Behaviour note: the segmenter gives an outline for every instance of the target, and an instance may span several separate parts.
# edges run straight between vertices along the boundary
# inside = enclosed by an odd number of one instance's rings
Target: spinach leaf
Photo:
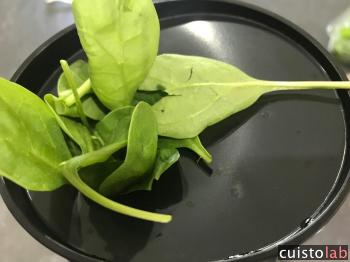
[[[63,137],[62,133],[53,115],[41,99],[29,91],[17,84],[0,77],[0,153],[1,157],[0,166],[0,175],[6,177],[22,187],[30,190],[43,191],[51,191],[63,185],[66,181],[62,175],[59,167],[59,163],[70,158],[71,156]]]
[[[239,104],[244,97],[240,98],[238,92],[232,93],[230,88],[226,87],[217,84],[222,83],[227,84],[253,81],[255,80],[236,68],[226,63],[207,58],[200,57],[169,54],[164,54],[157,57],[155,62],[149,74],[139,89],[145,91],[150,91],[161,90],[169,94],[153,105],[153,107],[158,123],[159,134],[163,136],[173,137],[178,139],[195,137],[208,126],[214,124],[227,117],[236,111],[234,103],[231,103],[230,98]],[[255,99],[254,90],[247,89],[248,97],[252,95]],[[205,86],[197,86],[205,82]]]
[[[100,138],[101,137],[105,145],[115,143],[119,141],[126,140],[128,135],[128,132],[132,114],[134,109],[135,108],[131,106],[126,106],[128,107],[123,107],[112,111],[101,120],[96,126],[96,131]]]
[[[121,108],[112,111],[96,124],[95,131],[97,135],[101,139],[104,146],[119,143],[126,143],[128,136],[128,132],[132,114],[134,107],[130,106]],[[84,182],[97,191],[102,182],[124,162],[120,159],[116,159],[114,156],[109,158],[106,162],[98,164],[81,169],[80,176]]]
[[[109,196],[122,193],[128,193],[137,190],[143,190],[143,181],[154,180],[150,175],[152,174],[151,170],[155,162],[157,150],[157,124],[151,106],[144,102],[140,102],[135,108],[131,118],[130,126],[128,136],[127,151],[124,163],[119,168],[103,181],[99,189],[102,194]]]
[[[168,55],[159,57],[151,74],[151,78],[147,77],[141,89],[146,90],[163,90],[169,94],[153,105],[153,109],[157,119],[159,135],[180,139],[194,137],[201,133],[205,128],[214,124],[252,105],[263,94],[274,91],[287,90],[322,89],[349,88],[348,82],[299,82],[265,81],[252,78],[233,66],[205,58],[187,56]],[[166,73],[162,71],[166,64],[169,71],[165,77],[163,77]],[[187,81],[180,75],[187,75],[189,80]],[[218,82],[218,75],[222,78]]]
[[[83,154],[84,153],[90,152],[94,150],[93,141],[93,140],[87,127],[76,121],[63,116],[59,116],[55,111],[53,107],[54,101],[55,101],[55,97],[51,94],[47,94],[44,98],[45,101],[55,117],[57,122],[61,128],[74,142],[78,144]]]
[[[75,0],[73,3],[73,12],[80,40],[88,59],[90,76],[93,90],[103,104],[109,108],[112,109],[130,104],[139,85],[144,79],[151,67],[157,54],[159,42],[159,35],[160,31],[158,18],[152,0],[103,0],[95,1]]]
[[[181,139],[196,136],[202,132],[205,128],[214,124],[228,117],[233,114],[246,108],[253,104],[260,96],[266,92],[271,90],[254,82],[245,82],[251,84],[243,84],[239,82],[237,83],[219,83],[204,85],[194,85],[190,87],[179,89],[172,91],[172,95],[165,97],[152,106],[157,119],[159,134],[165,136]]]
[[[67,180],[84,195],[104,207],[119,213],[137,218],[156,222],[165,223],[170,222],[172,218],[169,215],[153,213],[136,209],[116,202],[109,199],[100,194],[87,185],[80,177],[78,172],[80,168],[87,167],[99,163],[105,162],[115,152],[126,146],[126,140],[121,142],[109,145],[90,153],[75,157],[61,164],[62,171]]]
[[[155,180],[159,180],[160,176],[169,168],[175,163],[179,160],[180,155],[177,149],[180,148],[186,148],[191,150],[198,154],[206,163],[212,163],[212,157],[208,151],[204,148],[198,136],[197,137],[188,139],[175,139],[160,137],[158,141],[158,145],[157,158],[153,169],[153,173],[152,178],[153,176]],[[151,180],[147,187],[150,190],[152,186],[152,182]]]
[[[159,140],[159,147],[162,148],[171,148],[169,147],[178,148],[185,148],[189,149],[193,151],[201,157],[206,163],[210,164],[212,161],[212,157],[209,152],[205,149],[200,140],[198,136],[195,137],[186,139],[181,139],[161,138]]]
[[[189,56],[173,54],[163,54],[156,57],[156,59],[149,73],[139,88],[139,90],[146,91],[152,91],[161,90],[168,93],[169,91],[183,87],[185,85],[189,85],[199,83],[222,83],[226,82],[230,83],[240,81],[249,81],[253,79],[238,69],[226,63],[212,59],[195,56]]]
[[[89,118],[93,120],[102,120],[105,116],[106,115],[105,113],[106,109],[105,108],[100,102],[95,95],[89,94],[91,95],[87,95],[81,98],[83,111],[85,115]],[[72,107],[76,108],[76,106],[75,105]],[[76,109],[74,110],[77,111]]]
[[[162,144],[161,141],[161,137],[158,142],[158,146],[157,157],[154,167],[153,172],[153,176],[155,180],[159,180],[160,176],[175,163],[179,160],[180,156],[179,151],[173,145],[167,144]],[[148,184],[147,189],[151,190],[153,180]]]

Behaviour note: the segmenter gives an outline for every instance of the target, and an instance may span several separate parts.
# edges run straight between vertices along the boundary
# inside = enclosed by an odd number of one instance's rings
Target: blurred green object
[[[337,18],[327,27],[327,31],[330,37],[328,48],[331,53],[341,62],[348,64],[350,64],[350,8],[347,8],[344,13]]]

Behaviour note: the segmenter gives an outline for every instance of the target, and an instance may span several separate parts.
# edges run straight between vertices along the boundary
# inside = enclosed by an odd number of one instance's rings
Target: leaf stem
[[[167,223],[171,221],[172,217],[169,215],[154,213],[130,207],[111,200],[105,197],[88,186],[80,177],[78,173],[79,168],[88,166],[96,163],[105,161],[111,154],[126,146],[127,142],[126,140],[118,143],[112,144],[105,147],[103,149],[75,157],[67,161],[60,164],[62,168],[63,174],[66,179],[77,189],[84,195],[93,201],[111,210],[122,214],[141,219],[156,222],[163,223]]]
[[[234,88],[235,87],[261,87],[267,90],[263,91],[268,92],[282,90],[297,90],[320,89],[350,89],[350,81],[276,81],[255,80],[251,81],[247,81],[227,83],[228,82],[222,83],[215,82],[213,83],[198,83],[187,85],[180,85],[179,88],[188,88],[205,87],[226,86]]]
[[[198,136],[194,138],[194,143],[191,149],[195,152],[208,164],[210,164],[212,161],[212,157],[211,155],[202,144]]]
[[[82,181],[80,177],[76,175],[69,172],[69,173],[65,175],[66,179],[84,195],[102,206],[118,213],[137,218],[150,221],[162,223],[167,223],[171,221],[171,216],[169,215],[153,213],[151,212],[138,209],[127,206],[111,200],[105,197],[94,190],[88,186]]]
[[[259,84],[274,86],[273,89],[276,90],[298,90],[317,89],[350,89],[350,82],[348,81],[259,81]]]
[[[91,91],[91,80],[89,79],[87,79],[81,86],[77,88],[77,93],[79,98],[83,97],[85,95]],[[73,94],[71,94],[65,98],[63,100],[68,107],[69,107],[76,103],[76,99],[73,92]]]
[[[77,86],[70,68],[66,60],[60,60],[60,63],[62,68],[68,84],[70,89],[72,90],[77,106],[77,110],[81,120],[84,125],[89,129],[89,125],[86,117],[83,111],[83,110],[80,98],[77,91]]]

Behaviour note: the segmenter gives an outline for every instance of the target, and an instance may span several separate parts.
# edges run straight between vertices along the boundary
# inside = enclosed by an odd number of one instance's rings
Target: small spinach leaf
[[[212,157],[209,152],[205,149],[200,140],[198,136],[197,136],[193,138],[184,139],[180,139],[162,138],[159,139],[159,147],[170,148],[170,147],[177,148],[185,148],[189,149],[193,151],[203,159],[206,163],[210,164],[212,161]]]
[[[168,138],[160,137],[158,141],[158,145],[157,156],[155,164],[152,173],[152,180],[145,181],[143,187],[148,190],[151,190],[153,182],[153,179],[158,180],[163,173],[175,163],[179,160],[180,155],[177,149],[180,148],[186,148],[191,150],[198,154],[206,163],[211,163],[212,157],[203,146],[200,141],[199,137],[188,139],[172,139]]]
[[[127,140],[128,132],[132,114],[135,107],[130,106],[126,106],[128,107],[123,107],[112,111],[103,118],[96,126],[96,131],[100,138],[101,137],[105,145],[115,143],[122,140]]]
[[[92,94],[88,95],[87,95],[81,98],[83,111],[85,115],[89,118],[93,120],[102,120],[105,116],[106,115],[105,113],[106,109],[100,102],[95,95],[90,95]],[[75,107],[77,106],[72,106]]]
[[[159,139],[158,149],[156,162],[155,163],[153,171],[153,176],[155,180],[159,180],[160,176],[175,163],[179,160],[180,156],[179,151],[172,145],[167,144],[163,144],[161,143],[161,139]],[[152,181],[149,182],[148,189],[150,190],[152,186]]]
[[[158,52],[159,38],[160,31],[158,18],[152,0],[101,0],[97,1],[75,0],[73,3],[73,12],[80,40],[88,59],[90,76],[93,90],[103,104],[109,108],[112,109],[130,104],[139,85],[144,79],[151,67]]]
[[[61,164],[62,171],[67,180],[84,195],[104,207],[119,213],[137,218],[156,222],[165,223],[170,222],[172,218],[169,215],[153,213],[137,209],[118,203],[107,198],[97,192],[87,185],[80,177],[78,172],[81,168],[90,166],[95,164],[100,163],[107,161],[112,154],[117,151],[126,146],[126,141],[122,141],[122,142],[109,145],[90,153],[75,157]]]
[[[100,187],[99,190],[102,194],[107,196],[130,192],[143,189],[139,182],[146,180],[153,180],[153,178],[148,176],[152,174],[151,170],[155,162],[157,150],[157,124],[151,106],[144,102],[140,102],[135,108],[131,118],[130,126],[128,136],[128,140],[126,157],[124,163],[103,182]]]
[[[40,191],[51,191],[63,185],[66,181],[62,175],[59,167],[59,163],[70,158],[71,156],[63,137],[62,133],[53,115],[41,99],[29,91],[17,84],[0,77],[0,154],[2,158],[0,162],[0,175],[9,179],[26,189]]]

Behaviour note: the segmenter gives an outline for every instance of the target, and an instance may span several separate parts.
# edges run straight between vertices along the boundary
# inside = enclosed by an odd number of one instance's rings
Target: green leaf
[[[105,116],[105,108],[98,100],[95,95],[90,95],[92,94],[82,97],[81,102],[82,100],[82,106],[84,114],[89,118],[95,120],[102,120]],[[76,107],[75,104],[73,107],[77,108]],[[77,112],[76,108],[75,111]]]
[[[108,160],[112,154],[116,152],[122,148],[126,146],[126,141],[122,141],[122,142],[109,145],[90,153],[75,157],[61,164],[63,173],[67,180],[84,195],[93,201],[99,204],[104,207],[119,213],[141,219],[157,222],[163,223],[167,223],[171,221],[171,216],[162,214],[153,213],[137,209],[118,203],[107,198],[97,192],[86,184],[80,177],[78,172],[81,168],[90,166],[95,164],[104,162]]]
[[[133,111],[135,107],[130,106],[121,108],[112,111],[96,124],[95,131],[97,136],[101,139],[104,146],[121,143],[126,143],[128,136],[128,132]],[[114,157],[110,157],[108,161],[82,169],[80,173],[82,180],[95,190],[97,190],[102,182],[121,165],[123,161]]]
[[[202,57],[171,54],[164,54],[156,57],[156,59],[149,73],[144,81],[139,88],[139,90],[146,91],[152,91],[161,90],[168,93],[175,89],[181,88],[185,85],[188,85],[200,83],[230,83],[238,81],[249,81],[253,80],[249,76],[232,66],[223,62],[212,59]]]
[[[179,160],[180,156],[179,151],[172,145],[167,144],[163,144],[161,143],[161,139],[159,139],[158,149],[157,154],[157,158],[154,166],[153,173],[152,177],[153,176],[155,180],[159,180],[160,176],[175,163]],[[149,191],[151,189],[153,180],[149,183],[148,187]]]
[[[90,77],[92,82],[92,87],[95,93],[103,104],[111,109],[117,108],[123,106],[130,105],[137,88],[144,79],[151,67],[158,52],[159,38],[160,29],[157,14],[153,4],[151,0],[101,0],[97,1],[75,0],[73,3],[73,12],[80,40],[85,52],[88,57]]]
[[[172,147],[175,148],[186,148],[191,150],[201,157],[206,163],[210,164],[212,161],[212,157],[209,152],[205,149],[200,140],[198,136],[197,136],[193,138],[183,139],[179,139],[163,138],[159,139],[159,147],[163,147],[168,148]]]
[[[74,79],[78,86],[81,86],[89,77],[88,69],[88,65],[85,61],[81,60],[76,61],[70,65],[70,70],[71,68],[74,78]],[[72,91],[69,87],[67,80],[64,74],[65,73],[62,73],[59,78],[57,84],[57,89],[58,95],[60,98],[64,98],[70,95],[72,95]]]
[[[62,175],[59,167],[59,163],[70,158],[71,156],[63,137],[62,133],[53,115],[41,99],[29,91],[17,84],[0,77],[0,153],[1,157],[0,166],[0,175],[9,179],[26,189],[40,191],[51,191],[63,185],[66,181]]]
[[[149,76],[145,81],[142,88],[144,90],[150,90],[161,89],[169,94],[153,105],[153,109],[157,119],[159,135],[180,139],[194,137],[198,135],[207,127],[215,124],[235,113],[236,113],[252,105],[262,95],[268,92],[284,90],[329,89],[344,88],[349,90],[350,86],[348,82],[300,82],[266,81],[258,80],[248,76],[237,68],[227,64],[206,58],[198,57],[171,55],[166,55],[158,58]],[[181,75],[188,75],[188,81]],[[163,68],[167,68],[169,72],[163,72]]]
[[[99,191],[104,195],[110,196],[122,193],[128,193],[137,190],[143,190],[143,183],[147,184],[149,180],[153,180],[153,177],[150,177],[152,168],[156,159],[157,147],[157,124],[151,106],[141,101],[135,108],[131,118],[130,126],[128,136],[127,151],[124,163],[101,184]]]
[[[128,132],[132,114],[134,109],[135,108],[131,106],[126,106],[128,107],[123,107],[112,111],[103,118],[96,126],[96,131],[99,136],[103,140],[105,145],[115,143],[119,141],[126,140],[128,135]]]
[[[55,97],[51,94],[47,94],[44,98],[45,101],[55,117],[57,122],[61,128],[74,142],[78,144],[83,154],[94,150],[93,141],[90,132],[87,128],[87,127],[76,121],[63,116],[60,116],[55,112],[54,107]]]
[[[223,62],[207,58],[200,57],[169,54],[165,54],[157,57],[155,62],[149,74],[139,89],[147,91],[161,90],[169,94],[153,105],[153,108],[157,118],[159,134],[165,136],[181,139],[195,137],[201,133],[206,127],[216,123],[224,119],[236,111],[235,105],[231,103],[232,97],[236,104],[241,103],[240,99],[234,99],[237,94],[231,92],[231,88],[223,87],[217,83],[230,83],[254,81],[254,79],[232,66]],[[246,98],[241,91],[243,100],[249,100],[243,106],[249,103],[253,103],[261,93],[248,88]],[[202,86],[198,87],[195,85],[204,83],[208,86]]]
[[[212,163],[212,157],[203,146],[200,141],[199,137],[188,139],[175,139],[160,137],[158,141],[157,157],[152,173],[152,180],[148,180],[144,186],[147,190],[151,190],[153,182],[153,179],[159,180],[160,176],[175,163],[180,159],[180,155],[177,149],[180,148],[186,148],[191,150],[198,154],[206,163]]]

